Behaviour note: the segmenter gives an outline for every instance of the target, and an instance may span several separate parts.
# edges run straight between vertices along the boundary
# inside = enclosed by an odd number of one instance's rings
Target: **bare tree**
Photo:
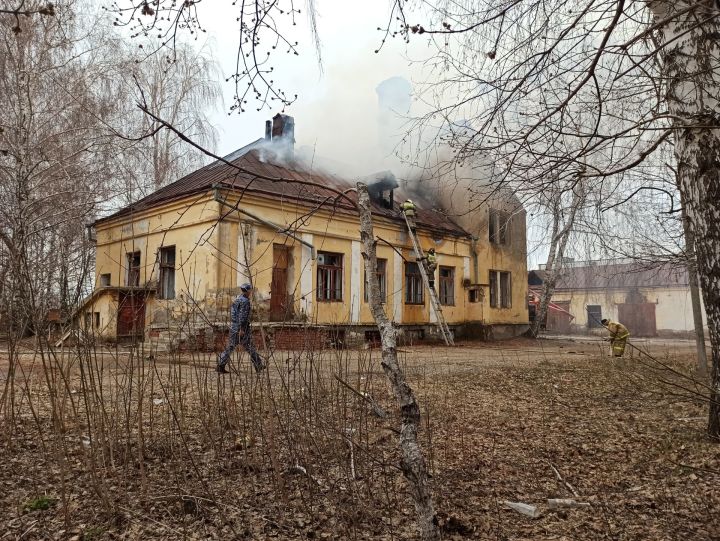
[[[207,116],[208,111],[221,104],[218,67],[205,50],[196,51],[186,44],[178,44],[170,57],[168,50],[137,59],[137,53],[131,50],[131,45],[119,40],[118,47],[124,51],[124,59],[114,67],[118,82],[118,89],[125,99],[116,120],[117,130],[127,137],[127,142],[117,141],[120,151],[117,164],[124,184],[123,203],[127,204],[179,178],[202,165],[204,155],[193,147],[186,145],[172,131],[159,129],[160,125],[137,108],[138,101],[145,100],[149,108],[181,130],[185,134],[206,148],[213,149],[217,141],[217,132]],[[140,42],[140,50],[153,49],[152,41]]]
[[[101,75],[94,57],[99,45],[93,38],[93,25],[78,22],[74,9],[74,2],[67,2],[54,10],[54,17],[29,17],[22,32],[15,31],[12,16],[0,15],[0,87],[6,102],[0,114],[0,249],[4,254],[2,271],[8,281],[3,304],[13,315],[11,319],[20,332],[30,327],[39,330],[49,307],[62,307],[67,311],[82,295],[82,285],[90,267],[90,247],[85,234],[85,223],[95,215],[98,202],[107,196],[109,176],[102,161],[109,140],[102,122],[111,105],[107,95],[100,92],[95,83]],[[26,9],[35,9],[40,2],[25,2]]]
[[[585,169],[582,178],[599,194],[634,193],[627,185],[640,182],[646,190],[663,190],[653,179],[663,163],[654,157],[665,144],[673,144],[678,164],[679,189],[696,236],[697,263],[703,291],[712,347],[712,379],[708,431],[712,438],[720,438],[720,241],[720,138],[718,110],[720,83],[720,48],[716,37],[720,26],[720,6],[713,0],[671,2],[667,1],[586,0],[580,3],[563,0],[501,1],[476,0],[471,2],[447,4],[426,11],[423,24],[404,24],[406,38],[418,33],[434,41],[439,52],[435,64],[450,74],[442,79],[453,86],[454,92],[445,86],[435,92],[443,100],[437,110],[449,121],[464,117],[462,143],[455,146],[461,159],[486,153],[506,162],[505,181],[510,182],[518,168],[524,172],[532,159],[533,172],[520,181],[540,189],[569,179],[574,165]],[[566,135],[570,127],[581,144],[555,152],[550,143]],[[401,14],[407,17],[408,3],[397,0]]]
[[[583,191],[582,184],[578,183],[575,187],[570,189],[570,194],[558,193],[551,189],[547,196],[546,205],[549,211],[552,226],[551,227],[548,255],[545,267],[545,276],[540,297],[540,302],[532,330],[533,335],[538,335],[542,324],[546,319],[548,308],[558,280],[561,276],[567,245],[576,226],[576,218],[584,205],[587,195]],[[568,201],[565,195],[570,195],[570,200]]]
[[[362,253],[365,264],[365,274],[368,278],[369,301],[372,313],[379,330],[382,348],[382,367],[391,385],[401,413],[400,445],[402,452],[402,471],[409,485],[416,511],[418,524],[422,539],[428,541],[440,539],[440,533],[434,507],[426,463],[418,441],[418,432],[420,425],[420,409],[412,389],[407,382],[405,376],[398,363],[397,352],[397,330],[385,313],[377,273],[376,242],[373,230],[371,206],[367,186],[358,182],[358,209],[360,217],[360,235],[363,248]]]

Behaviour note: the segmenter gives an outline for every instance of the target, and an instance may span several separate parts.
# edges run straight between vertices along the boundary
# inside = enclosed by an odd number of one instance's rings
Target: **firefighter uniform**
[[[623,324],[609,320],[602,320],[610,334],[610,339],[612,351],[612,355],[616,357],[621,357],[623,356],[627,341],[630,335],[629,331]]]
[[[437,267],[437,261],[435,251],[431,248],[423,258],[428,276],[429,286],[434,289],[435,271]]]
[[[400,208],[406,217],[412,231],[414,232],[416,228],[415,219],[415,206],[413,202],[409,199],[401,204]]]

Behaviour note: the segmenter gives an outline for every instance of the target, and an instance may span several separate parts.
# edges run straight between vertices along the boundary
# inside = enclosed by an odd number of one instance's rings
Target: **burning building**
[[[352,342],[373,336],[375,328],[367,300],[356,209],[347,199],[337,196],[337,190],[354,199],[353,182],[303,164],[293,153],[295,121],[287,115],[277,115],[267,124],[265,136],[95,223],[97,250],[95,291],[82,307],[100,335],[108,339],[157,337],[175,346],[199,341],[207,345],[211,333],[226,329],[229,305],[243,282],[254,283],[256,316],[280,348],[297,346],[301,340]],[[528,318],[525,297],[526,259],[525,214],[517,200],[508,196],[489,198],[454,220],[438,202],[419,202],[416,220],[418,239],[425,250],[434,247],[438,255],[435,283],[446,321],[457,337],[500,337],[517,335],[527,329]],[[365,177],[373,203],[375,232],[378,239],[378,275],[387,313],[408,335],[420,338],[434,332],[435,314],[431,311],[399,205],[409,195],[389,171]]]

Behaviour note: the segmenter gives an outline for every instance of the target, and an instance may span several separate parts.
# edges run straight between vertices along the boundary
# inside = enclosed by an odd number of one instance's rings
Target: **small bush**
[[[25,509],[29,511],[44,510],[48,510],[51,506],[55,504],[56,500],[45,495],[32,499],[25,503]]]

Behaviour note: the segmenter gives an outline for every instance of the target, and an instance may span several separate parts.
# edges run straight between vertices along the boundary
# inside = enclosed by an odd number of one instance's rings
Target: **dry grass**
[[[0,467],[0,539],[268,539],[413,539],[413,511],[398,464],[395,418],[377,419],[360,399],[335,379],[336,375],[359,390],[371,393],[388,412],[396,410],[380,370],[378,352],[276,352],[268,376],[256,379],[245,357],[234,363],[240,370],[219,379],[212,369],[212,356],[196,354],[148,360],[142,352],[102,353],[93,349],[56,356],[22,353],[1,413],[3,457]],[[706,406],[690,381],[651,362],[603,358],[596,343],[519,340],[489,345],[466,344],[456,348],[409,347],[400,354],[423,409],[423,441],[434,478],[438,510],[446,538],[515,539],[720,539],[719,447],[704,438]],[[653,346],[653,353],[682,374],[691,374],[691,343],[676,347]],[[546,498],[573,497],[568,484],[591,508],[547,510]],[[501,499],[537,504],[544,514],[535,520],[503,508]],[[7,353],[0,366],[3,386],[9,377]]]

